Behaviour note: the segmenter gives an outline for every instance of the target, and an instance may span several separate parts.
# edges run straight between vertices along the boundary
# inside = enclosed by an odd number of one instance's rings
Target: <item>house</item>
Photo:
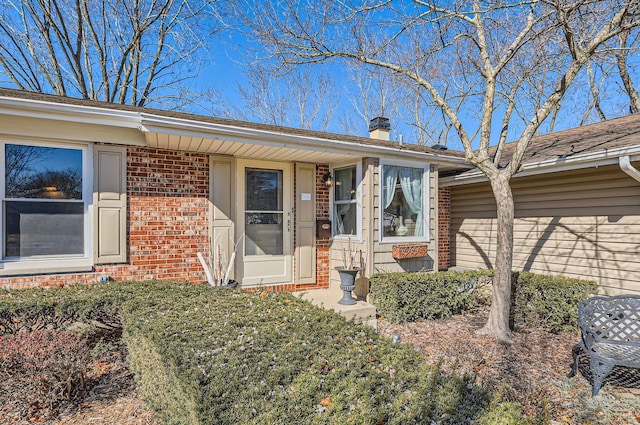
[[[514,248],[514,269],[546,274],[563,275],[593,280],[599,283],[602,293],[640,292],[640,175],[638,171],[640,155],[640,114],[624,117],[537,137],[532,140],[525,155],[522,168],[511,182],[515,205]],[[441,254],[440,268],[492,268],[495,256],[496,236],[496,209],[490,187],[483,175],[476,170],[472,170],[440,178],[441,198],[450,198],[450,214],[441,213],[440,226],[450,226],[450,253],[448,263],[445,254]],[[501,162],[507,162],[515,145],[507,143]],[[442,237],[439,243],[447,244]]]
[[[196,254],[212,252],[229,260],[236,247],[231,276],[247,288],[265,287],[287,291],[327,287],[340,281],[334,267],[342,265],[348,245],[357,253],[356,261],[363,266],[356,292],[364,296],[371,273],[389,271],[442,270],[450,268],[493,268],[496,240],[496,215],[494,198],[484,175],[465,164],[463,153],[389,141],[389,121],[379,118],[370,124],[371,139],[16,91],[0,88],[0,162],[5,178],[0,188],[2,210],[0,230],[0,286],[24,287],[104,280],[170,279],[203,282],[206,276]],[[594,279],[605,293],[640,292],[640,164],[640,116],[635,115],[533,138],[520,171],[512,180],[516,211],[514,269]],[[501,161],[508,161],[513,145],[507,145]]]
[[[228,259],[236,252],[231,276],[247,288],[264,286],[276,290],[294,290],[324,287],[339,279],[333,267],[341,265],[347,245],[357,252],[356,261],[364,266],[359,287],[366,291],[367,276],[378,271],[439,269],[439,173],[467,169],[462,154],[389,141],[388,120],[373,120],[370,139],[53,96],[0,88],[0,162],[5,178],[0,190],[2,205],[0,284],[4,287],[24,287],[104,280],[163,279],[202,282],[206,277],[196,254],[212,252]]]

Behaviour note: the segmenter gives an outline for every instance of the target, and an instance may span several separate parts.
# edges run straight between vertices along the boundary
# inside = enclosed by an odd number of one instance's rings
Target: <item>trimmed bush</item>
[[[403,323],[422,320],[447,318],[454,314],[466,313],[478,304],[478,290],[481,285],[488,282],[492,273],[487,271],[474,271],[458,272],[448,271],[440,272],[399,273],[376,274],[370,278],[370,296],[379,313],[387,319],[396,323]]]
[[[578,315],[577,306],[579,302],[586,299],[597,291],[597,286],[594,282],[560,276],[552,276],[536,274],[527,272],[513,273],[513,292],[512,315],[516,326],[525,328],[542,327],[554,333],[577,330]]]
[[[379,313],[387,319],[396,323],[446,318],[454,314],[462,314],[490,301],[490,291],[481,291],[485,286],[489,289],[493,271],[468,271],[464,272],[446,271],[448,272],[398,273],[379,274],[371,277],[371,298]],[[541,275],[528,272],[514,272],[512,276],[512,294],[511,323],[512,327],[529,328],[541,327],[551,332],[574,331],[577,326],[577,304],[597,291],[597,286],[594,282],[558,276]]]
[[[435,367],[428,366],[417,352],[404,344],[395,345],[369,328],[348,321],[335,313],[321,309],[287,294],[219,290],[214,288],[176,287],[162,297],[140,303],[128,303],[124,306],[123,317],[125,327],[124,338],[130,351],[131,367],[136,376],[140,393],[166,424],[326,424],[339,423],[366,424],[456,423],[464,423],[488,414],[490,395],[463,378],[446,376]]]
[[[85,342],[71,333],[57,329],[51,329],[20,333],[0,337],[0,378],[0,400],[4,406],[16,406],[22,416],[30,419],[50,417],[59,404],[72,399],[78,391],[84,389],[86,370],[89,354],[89,349]]]
[[[22,306],[13,311],[29,311],[29,299],[55,314],[67,315],[72,310],[74,318],[93,320],[93,308],[102,311],[114,308],[123,325],[123,340],[129,349],[129,361],[142,398],[165,424],[328,424],[332,423],[379,424],[467,423],[471,421],[488,424],[503,411],[518,412],[516,408],[495,401],[492,395],[462,377],[451,377],[426,364],[421,356],[407,344],[395,344],[366,327],[348,321],[333,312],[320,309],[288,294],[236,291],[200,285],[157,283],[149,284],[115,284],[97,285],[96,298],[92,296],[90,287],[35,291],[41,298],[26,292],[12,298]],[[514,413],[514,424],[527,422]]]

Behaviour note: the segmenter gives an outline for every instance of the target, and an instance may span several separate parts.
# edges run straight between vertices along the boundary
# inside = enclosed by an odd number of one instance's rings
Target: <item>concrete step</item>
[[[356,304],[352,305],[343,305],[338,303],[343,294],[339,287],[336,286],[324,289],[317,289],[293,293],[302,299],[309,301],[313,304],[322,308],[335,311],[350,320],[370,326],[377,330],[376,307],[362,300],[357,300]]]

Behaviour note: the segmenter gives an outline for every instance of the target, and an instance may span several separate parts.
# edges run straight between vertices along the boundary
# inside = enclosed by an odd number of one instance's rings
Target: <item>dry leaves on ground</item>
[[[399,336],[403,343],[411,344],[426,357],[427,363],[440,364],[445,372],[474,377],[476,384],[493,391],[501,391],[505,400],[521,402],[527,415],[545,417],[552,423],[567,424],[640,424],[640,390],[605,386],[598,397],[591,397],[591,385],[581,374],[572,379],[566,378],[572,362],[571,350],[580,340],[579,333],[552,334],[541,330],[525,330],[513,333],[513,344],[504,344],[491,337],[476,334],[486,321],[487,311],[481,311],[476,313],[439,320],[395,325],[383,320],[379,321],[379,331],[388,336]]]

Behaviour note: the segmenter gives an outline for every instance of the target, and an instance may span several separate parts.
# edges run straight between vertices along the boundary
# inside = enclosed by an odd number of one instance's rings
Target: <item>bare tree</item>
[[[5,75],[9,81],[20,89],[125,104],[143,106],[152,101],[172,105],[184,101],[180,91],[183,81],[196,75],[199,67],[197,53],[202,50],[204,41],[214,31],[201,25],[203,13],[212,11],[213,0],[7,0],[0,14],[0,73]]]
[[[634,84],[633,79],[629,70],[629,56],[630,48],[634,45],[632,52],[638,53],[638,39],[640,35],[637,31],[636,34],[632,35],[630,29],[619,33],[619,48],[615,50],[616,63],[624,90],[629,99],[629,113],[636,113],[640,112],[640,96]]]
[[[398,120],[397,102],[394,100],[398,87],[396,83],[390,76],[388,71],[368,68],[358,63],[350,63],[348,67],[348,75],[344,84],[350,87],[344,87],[345,96],[352,108],[351,114],[345,114],[340,117],[340,124],[344,133],[349,134],[361,134],[365,132],[371,119],[378,117],[387,117],[393,122]]]
[[[390,70],[399,78],[420,86],[451,126],[464,148],[466,160],[484,173],[490,182],[496,202],[498,227],[493,298],[489,318],[482,331],[505,341],[510,341],[509,321],[513,240],[514,204],[510,183],[511,177],[519,171],[527,145],[549,116],[559,105],[565,93],[585,66],[610,39],[638,25],[638,0],[597,1],[593,0],[465,1],[415,0],[411,2],[396,2],[389,0],[372,0],[329,2],[290,0],[261,2],[258,7],[250,0],[236,0],[235,10],[241,17],[248,33],[261,40],[269,58],[278,58],[277,65],[283,68],[331,60],[361,63],[371,67]],[[510,157],[502,159],[507,137],[517,141]]]
[[[331,76],[324,72],[314,72],[309,68],[292,70],[283,74],[276,73],[257,64],[246,69],[246,80],[236,86],[238,98],[235,102],[223,101],[212,111],[217,115],[223,115],[232,118],[283,126],[287,126],[326,131],[337,108],[339,98],[335,84]]]

